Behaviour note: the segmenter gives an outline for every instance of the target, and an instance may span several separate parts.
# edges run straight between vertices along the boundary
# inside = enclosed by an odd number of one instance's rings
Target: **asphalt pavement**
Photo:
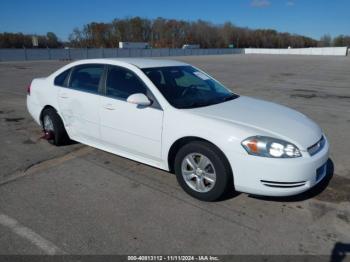
[[[26,88],[32,78],[46,76],[66,63],[66,61],[0,62],[0,135],[1,139],[0,156],[0,254],[293,254],[321,254],[328,255],[350,249],[350,170],[348,133],[350,135],[350,57],[269,56],[265,55],[226,55],[222,56],[172,57],[195,65],[205,70],[237,93],[276,102],[298,110],[315,120],[324,130],[331,144],[330,166],[327,180],[315,189],[299,196],[286,198],[267,198],[234,193],[228,199],[213,203],[201,202],[190,197],[177,185],[175,175],[80,144],[55,147],[40,138],[40,129],[27,113],[25,104]]]

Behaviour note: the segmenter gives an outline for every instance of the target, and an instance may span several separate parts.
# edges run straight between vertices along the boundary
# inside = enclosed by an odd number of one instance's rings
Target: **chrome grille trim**
[[[261,181],[263,185],[270,187],[283,188],[291,188],[304,186],[306,183],[306,181],[292,182],[283,182],[273,181],[259,180]]]

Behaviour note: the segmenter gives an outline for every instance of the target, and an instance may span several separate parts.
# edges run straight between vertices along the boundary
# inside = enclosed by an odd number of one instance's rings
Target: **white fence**
[[[278,49],[256,48],[246,48],[245,50],[245,54],[268,54],[289,55],[307,55],[340,56],[346,56],[347,54],[347,47],[327,47],[323,48],[304,48]]]

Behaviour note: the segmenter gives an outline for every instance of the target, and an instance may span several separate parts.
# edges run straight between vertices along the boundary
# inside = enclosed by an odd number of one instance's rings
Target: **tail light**
[[[30,95],[31,91],[31,85],[30,83],[27,87],[27,94]]]

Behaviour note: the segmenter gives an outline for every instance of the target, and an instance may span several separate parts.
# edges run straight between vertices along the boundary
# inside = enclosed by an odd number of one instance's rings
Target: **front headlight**
[[[250,137],[242,141],[242,145],[249,154],[257,156],[275,158],[292,158],[301,157],[301,154],[298,148],[293,144],[282,140],[269,137],[261,136],[253,136],[255,137]]]

